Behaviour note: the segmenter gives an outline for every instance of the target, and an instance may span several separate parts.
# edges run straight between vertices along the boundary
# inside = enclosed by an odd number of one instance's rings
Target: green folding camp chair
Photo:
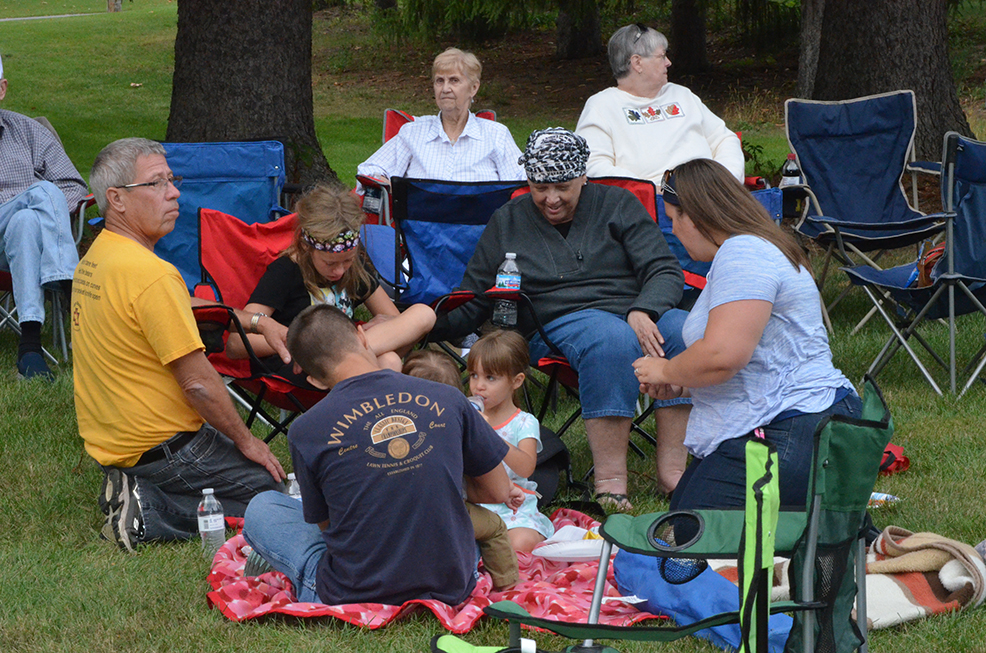
[[[862,533],[867,504],[877,476],[883,451],[892,436],[893,424],[883,396],[871,378],[866,378],[861,419],[835,415],[824,419],[816,430],[812,476],[805,511],[782,510],[774,523],[768,481],[776,481],[775,469],[762,446],[747,447],[747,505],[745,510],[689,510],[639,516],[611,515],[599,530],[605,540],[587,624],[562,623],[533,617],[512,601],[501,601],[486,608],[485,613],[511,622],[511,648],[519,649],[519,624],[541,628],[584,642],[565,651],[613,651],[595,644],[595,639],[621,639],[641,641],[671,641],[710,627],[740,622],[744,650],[766,651],[766,613],[794,612],[794,622],[785,651],[842,653],[858,649],[866,652],[865,543]],[[684,627],[616,627],[597,624],[612,545],[629,552],[669,559],[662,569],[687,573],[690,560],[740,558],[740,611],[716,615]],[[774,551],[792,558],[789,575],[793,600],[769,606],[769,572]],[[853,615],[854,598],[857,604],[856,619]]]

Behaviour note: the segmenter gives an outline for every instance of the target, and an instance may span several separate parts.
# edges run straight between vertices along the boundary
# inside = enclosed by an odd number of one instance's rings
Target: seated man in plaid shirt
[[[87,187],[54,134],[34,119],[10,111],[0,110],[0,269],[10,271],[21,334],[17,363],[19,377],[53,379],[43,356],[40,339],[41,326],[44,320],[44,288],[65,291],[79,260],[70,224],[69,206],[76,206],[87,194]],[[0,60],[0,101],[5,97],[7,86]]]

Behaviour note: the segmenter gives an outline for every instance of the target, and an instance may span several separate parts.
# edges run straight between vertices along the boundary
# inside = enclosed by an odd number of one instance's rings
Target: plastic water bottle
[[[795,154],[790,152],[781,170],[781,179],[778,186],[782,191],[782,212],[784,217],[794,218],[800,216],[803,208],[802,203],[806,195],[804,189],[796,187],[804,183],[800,169],[797,164]]]
[[[482,413],[485,408],[485,401],[481,396],[473,395],[468,397],[468,401],[476,410]]]
[[[286,493],[290,497],[301,501],[302,499],[300,487],[296,479],[296,475],[292,473],[287,474]]]
[[[802,184],[801,172],[796,161],[796,157],[794,153],[789,153],[786,160],[781,169],[781,179],[778,187],[782,189],[789,186],[798,185]]]
[[[225,526],[223,509],[221,503],[215,498],[213,488],[206,488],[202,490],[203,497],[197,509],[199,532],[202,540],[203,556],[208,560],[213,560],[220,547],[225,543]]]
[[[507,252],[503,263],[499,266],[496,277],[495,288],[500,289],[506,289],[519,291],[521,286],[521,274],[516,262],[516,253]],[[495,326],[503,328],[512,328],[517,326],[517,302],[513,300],[501,299],[495,301],[493,311],[492,322]]]

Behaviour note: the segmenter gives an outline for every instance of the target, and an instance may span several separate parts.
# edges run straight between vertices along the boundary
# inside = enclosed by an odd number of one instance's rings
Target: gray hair
[[[645,27],[642,33],[639,24],[631,24],[621,28],[612,35],[607,46],[607,51],[610,64],[614,77],[618,80],[622,79],[629,74],[631,57],[635,54],[645,57],[650,56],[658,47],[667,51],[668,43],[667,38],[660,32],[652,28]]]
[[[100,212],[105,216],[106,206],[106,191],[110,188],[133,183],[136,175],[136,161],[142,156],[157,155],[166,156],[165,148],[160,143],[142,138],[125,138],[110,143],[97,155],[90,172],[89,182]]]

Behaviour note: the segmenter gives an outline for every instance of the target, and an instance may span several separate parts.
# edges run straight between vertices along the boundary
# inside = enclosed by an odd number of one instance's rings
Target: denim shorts
[[[633,373],[632,362],[644,355],[635,333],[623,316],[595,309],[589,309],[568,314],[545,325],[545,333],[560,349],[579,376],[579,390],[584,419],[607,417],[630,417],[634,415],[639,394],[639,384]],[[677,309],[670,309],[655,323],[665,339],[663,347],[668,359],[685,350],[681,335],[681,328],[688,313]],[[532,363],[552,353],[539,334],[530,341],[530,355]],[[658,407],[677,404],[690,404],[690,399],[680,398],[656,403]]]

